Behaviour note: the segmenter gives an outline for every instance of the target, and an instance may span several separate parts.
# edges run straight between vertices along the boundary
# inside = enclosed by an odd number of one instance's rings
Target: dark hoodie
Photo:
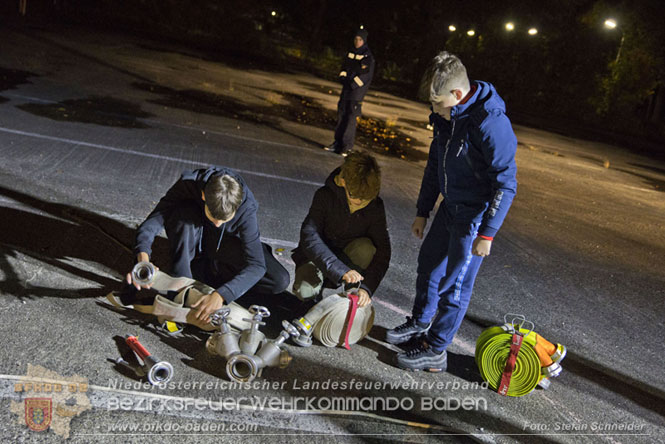
[[[218,249],[223,236],[235,236],[240,239],[246,262],[243,269],[232,279],[216,290],[228,304],[241,296],[259,281],[266,271],[264,255],[259,232],[257,217],[258,204],[251,191],[236,172],[227,168],[215,166],[209,168],[183,172],[182,176],[167,192],[147,218],[138,228],[134,253],[144,252],[150,255],[152,251],[151,247],[155,237],[160,233],[174,209],[181,205],[194,203],[200,207],[203,222],[206,229],[194,230],[196,238],[191,240],[190,245],[196,245],[195,257],[204,256],[212,258]],[[217,228],[205,217],[204,202],[201,196],[207,182],[212,175],[231,175],[241,184],[243,191],[242,203],[231,220]]]
[[[334,179],[342,170],[338,167],[327,179],[324,186],[316,191],[309,212],[302,225],[299,244],[292,254],[297,267],[311,260],[323,272],[325,277],[335,285],[340,285],[342,276],[351,269],[338,257],[349,242],[361,237],[368,237],[376,247],[376,252],[370,265],[363,273],[364,279],[360,285],[372,296],[386,272],[389,265],[391,253],[390,241],[387,228],[385,211],[382,199],[378,196],[365,207],[353,213],[350,212],[344,188],[335,184]]]
[[[476,80],[476,90],[469,100],[452,108],[450,122],[434,112],[430,116],[430,122],[435,130],[417,204],[417,216],[428,217],[440,192],[443,196],[443,202],[459,222],[480,222],[479,235],[493,237],[501,226],[509,210],[517,188],[515,156],[517,141],[510,122],[505,113],[505,104],[491,84]]]

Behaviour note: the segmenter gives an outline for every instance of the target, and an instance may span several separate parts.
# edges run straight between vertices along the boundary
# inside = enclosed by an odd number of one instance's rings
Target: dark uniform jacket
[[[335,285],[340,285],[342,276],[351,269],[338,257],[349,242],[361,237],[368,237],[377,249],[372,262],[363,273],[364,279],[360,285],[372,296],[388,269],[391,253],[390,239],[387,228],[385,211],[382,199],[378,196],[365,207],[351,214],[348,204],[344,188],[335,184],[334,179],[342,170],[338,167],[327,179],[325,185],[316,191],[308,214],[301,227],[299,244],[292,254],[297,267],[311,260],[323,272],[325,277]]]
[[[362,101],[368,89],[373,77],[375,62],[373,56],[366,43],[358,49],[354,48],[347,53],[343,60],[339,80],[343,86],[341,98],[343,100]]]
[[[245,259],[244,268],[233,278],[217,290],[226,303],[230,303],[242,295],[259,281],[266,271],[264,255],[259,232],[257,217],[258,204],[251,191],[236,172],[227,168],[214,166],[210,168],[184,172],[179,180],[172,186],[143,223],[139,226],[136,239],[135,253],[144,252],[150,256],[154,239],[161,231],[174,210],[183,204],[190,205],[194,203],[200,207],[203,223],[211,223],[205,230],[202,226],[190,231],[195,238],[189,240],[188,245],[196,245],[195,257],[205,257],[212,259],[219,249],[223,236],[235,236],[240,239]],[[240,183],[243,189],[243,200],[233,218],[218,228],[207,220],[201,195],[209,178],[214,175],[230,175]]]

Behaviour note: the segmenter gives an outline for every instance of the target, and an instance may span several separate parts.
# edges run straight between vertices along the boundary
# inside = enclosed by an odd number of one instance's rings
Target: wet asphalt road
[[[516,126],[520,188],[512,210],[480,272],[468,316],[450,350],[450,372],[442,374],[403,373],[392,366],[393,351],[381,342],[384,330],[402,322],[412,303],[418,240],[409,235],[428,139],[425,106],[374,91],[367,101],[366,116],[394,128],[404,144],[380,156],[393,252],[391,267],[375,298],[377,317],[371,338],[347,351],[340,349],[288,347],[295,359],[287,369],[266,369],[263,380],[286,382],[280,389],[225,391],[182,387],[156,392],[171,399],[255,396],[331,396],[331,390],[302,387],[302,381],[450,383],[446,390],[360,387],[336,391],[343,396],[371,396],[413,400],[416,407],[372,414],[441,426],[428,430],[368,415],[295,414],[187,409],[131,411],[115,408],[118,397],[137,400],[137,393],[108,390],[117,382],[134,382],[107,361],[119,354],[113,337],[137,333],[152,352],[173,363],[179,381],[219,382],[220,364],[202,349],[206,336],[193,330],[178,339],[163,335],[145,318],[109,309],[100,299],[131,265],[133,230],[183,170],[218,164],[235,168],[244,176],[260,203],[259,217],[263,239],[286,252],[277,258],[293,273],[288,251],[297,242],[299,229],[315,190],[341,159],[320,149],[332,136],[329,118],[336,104],[336,85],[304,74],[241,69],[176,48],[166,48],[125,37],[76,32],[3,29],[0,41],[0,67],[4,83],[0,87],[0,321],[3,343],[0,385],[1,437],[8,442],[59,442],[65,431],[31,432],[15,410],[29,394],[15,394],[16,380],[38,365],[62,378],[85,377],[90,408],[71,418],[70,439],[86,442],[141,442],[165,422],[199,431],[184,436],[162,431],[160,439],[171,441],[308,442],[315,438],[356,442],[387,440],[415,442],[473,440],[504,442],[660,442],[665,440],[665,385],[658,350],[664,324],[662,256],[665,252],[664,205],[665,165],[615,148]],[[570,347],[563,374],[548,391],[537,391],[521,399],[507,399],[487,390],[460,387],[479,380],[473,359],[475,340],[484,327],[500,323],[505,312],[525,313],[543,336]],[[424,408],[429,397],[486,400],[486,408],[450,410]],[[258,426],[235,436],[200,431],[218,422]],[[140,424],[143,434],[113,429],[117,424]],[[312,120],[303,119],[303,100],[315,105]],[[86,405],[83,397],[63,405]]]

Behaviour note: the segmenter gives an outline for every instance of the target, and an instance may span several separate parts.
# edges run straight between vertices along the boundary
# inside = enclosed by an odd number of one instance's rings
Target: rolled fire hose
[[[348,344],[355,344],[366,336],[373,326],[375,312],[372,304],[362,307],[357,307],[351,328],[347,333],[346,329],[350,307],[349,298],[337,294],[333,294],[325,298],[306,313],[303,317],[295,322],[305,327],[318,340],[326,347],[334,347],[338,345],[345,345],[345,340],[348,335]]]
[[[481,376],[489,385],[492,389],[503,395],[514,397],[524,396],[534,390],[540,384],[546,386],[545,382],[549,383],[548,378],[558,376],[561,371],[560,361],[565,357],[566,349],[561,344],[554,345],[532,330],[534,325],[525,319],[521,314],[517,316],[502,326],[489,327],[482,332],[477,341],[475,357]],[[525,322],[531,324],[531,329],[521,328]],[[507,321],[509,314],[503,319]]]
[[[134,309],[140,312],[157,316],[160,322],[168,321],[191,324],[208,331],[214,330],[217,328],[208,322],[202,322],[194,317],[195,310],[189,308],[203,296],[215,291],[212,287],[190,278],[182,277],[173,277],[154,268],[151,263],[141,262],[134,267],[133,273],[135,280],[143,284],[151,284],[151,288],[161,293],[172,292],[177,292],[175,298],[171,300],[161,295],[156,295],[153,305],[133,305]],[[227,323],[239,331],[249,328],[251,324],[243,319],[251,318],[252,314],[248,310],[232,301],[229,305],[230,312],[227,318]]]

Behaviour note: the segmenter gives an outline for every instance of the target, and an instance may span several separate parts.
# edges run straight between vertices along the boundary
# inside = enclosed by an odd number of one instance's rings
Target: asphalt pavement
[[[359,137],[360,148],[377,154],[383,173],[382,197],[385,201],[393,252],[391,266],[374,299],[376,318],[371,335],[347,351],[340,348],[286,346],[294,361],[285,369],[268,368],[253,387],[228,387],[221,360],[205,351],[207,334],[189,327],[179,336],[167,336],[150,317],[110,307],[103,296],[119,286],[121,276],[131,268],[134,230],[184,170],[219,164],[239,170],[258,199],[261,237],[281,253],[277,257],[294,276],[289,251],[294,247],[314,192],[342,159],[320,148],[331,141],[339,85],[303,73],[262,69],[249,61],[228,60],[172,45],[87,30],[1,28],[0,35],[0,325],[3,346],[0,350],[0,438],[4,442],[143,442],[158,439],[164,442],[304,442],[331,440],[346,442],[665,442],[665,378],[658,349],[665,323],[663,256],[665,252],[665,163],[630,153],[630,147],[605,145],[518,126],[518,196],[480,272],[468,314],[449,352],[449,372],[438,374],[402,372],[393,365],[394,347],[382,342],[385,330],[403,322],[411,307],[419,241],[409,233],[430,137],[426,105],[372,90],[365,101]],[[522,398],[508,398],[483,388],[473,356],[477,337],[484,328],[502,323],[504,313],[523,313],[544,337],[569,347],[563,372],[547,390],[537,390]],[[151,389],[113,362],[119,355],[119,338],[134,333],[152,353],[174,364],[174,386]],[[25,407],[29,398],[52,399],[51,429],[37,433],[26,426]],[[265,331],[276,337],[281,319],[292,316],[281,301],[268,301],[274,312]],[[332,408],[329,401],[333,396],[370,403],[361,407]],[[158,239],[155,263],[165,265],[165,238]]]

